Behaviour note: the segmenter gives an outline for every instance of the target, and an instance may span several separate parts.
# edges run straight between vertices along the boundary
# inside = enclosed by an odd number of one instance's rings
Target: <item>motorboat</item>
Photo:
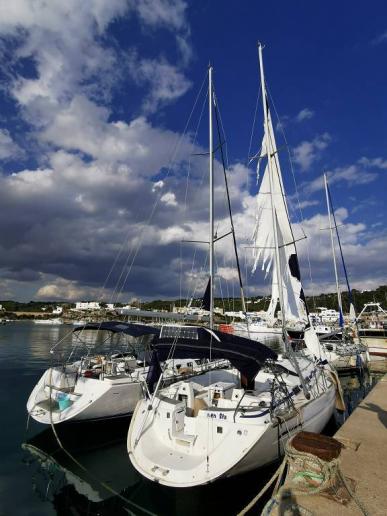
[[[53,318],[49,319],[34,319],[34,324],[41,325],[47,325],[56,326],[61,325],[63,324],[63,320],[60,318]]]

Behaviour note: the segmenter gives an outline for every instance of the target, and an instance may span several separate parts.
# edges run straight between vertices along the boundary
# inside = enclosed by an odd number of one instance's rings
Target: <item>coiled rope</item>
[[[270,479],[260,491],[250,502],[247,506],[238,513],[238,516],[243,516],[253,508],[273,483],[277,480],[272,496],[265,506],[262,513],[269,516],[274,505],[278,505],[285,493],[290,489],[292,495],[301,495],[306,496],[319,494],[337,485],[339,480],[345,488],[350,496],[358,507],[363,516],[370,516],[370,514],[348,483],[340,467],[340,461],[338,457],[327,462],[313,454],[296,450],[289,440],[286,446],[285,456],[283,461],[279,467]],[[286,467],[288,467],[287,478],[284,484],[280,487],[281,482]]]

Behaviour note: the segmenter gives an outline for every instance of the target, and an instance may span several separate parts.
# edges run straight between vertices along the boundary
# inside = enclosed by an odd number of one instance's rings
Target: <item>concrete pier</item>
[[[354,492],[369,516],[385,516],[387,512],[387,375],[385,375],[359,405],[339,430],[334,437],[343,443],[345,447],[341,453],[341,469],[345,477],[354,480]],[[303,496],[293,495],[293,501],[302,508],[318,516],[347,515],[355,516],[363,513],[352,498],[347,505],[343,505],[327,497],[318,495]]]

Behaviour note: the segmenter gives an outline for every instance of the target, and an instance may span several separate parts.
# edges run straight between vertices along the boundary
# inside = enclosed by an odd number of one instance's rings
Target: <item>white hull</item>
[[[335,400],[335,388],[329,378],[325,387],[319,378],[320,394],[307,401],[301,391],[294,399],[296,410],[285,410],[281,416],[281,423],[278,427],[278,419],[270,416],[268,393],[270,382],[264,379],[265,390],[259,396],[255,396],[256,402],[247,410],[235,410],[238,405],[237,396],[244,396],[241,389],[233,389],[230,400],[222,399],[222,405],[188,412],[184,403],[175,398],[162,397],[154,402],[153,408],[149,411],[149,400],[143,400],[138,403],[130,425],[128,436],[128,453],[133,466],[144,476],[151,480],[172,487],[190,487],[209,483],[223,477],[230,477],[257,468],[274,461],[283,450],[286,440],[302,428],[309,431],[320,432],[327,423],[333,413]],[[300,380],[296,377],[294,385]],[[294,382],[294,375],[289,381]]]
[[[44,424],[56,424],[68,421],[81,421],[106,418],[110,418],[128,415],[133,412],[136,404],[143,394],[140,381],[134,381],[128,376],[116,376],[110,377],[106,376],[103,380],[92,378],[79,377],[76,382],[76,387],[72,389],[63,385],[50,387],[51,370],[49,369],[43,375],[33,390],[27,403],[27,409],[30,415],[37,421]],[[59,400],[60,395],[68,397],[68,406],[61,407]]]
[[[71,421],[80,421],[115,418],[132,414],[138,401],[145,396],[145,384],[148,368],[141,368],[133,369],[130,374],[124,374],[123,363],[121,363],[122,374],[98,374],[94,377],[87,377],[80,373],[80,363],[75,363],[65,367],[57,367],[46,370],[33,390],[27,402],[27,412],[37,421],[44,424],[56,424]],[[216,369],[228,366],[228,361],[216,361],[197,364],[194,359],[166,360],[164,372],[166,385],[184,378],[188,378],[212,369]]]
[[[343,369],[349,369],[362,368],[366,367],[368,362],[369,362],[368,353],[364,352],[359,354],[355,354],[355,353],[343,356],[338,354],[333,351],[329,351],[325,350],[326,357],[331,366],[338,370]]]
[[[273,328],[266,326],[253,325],[249,325],[249,330],[245,324],[237,323],[233,325],[233,334],[263,343],[278,343],[282,341],[282,328]]]
[[[57,319],[43,319],[39,320],[39,319],[34,320],[34,323],[40,325],[62,325],[63,323],[64,322],[60,319],[56,318]]]

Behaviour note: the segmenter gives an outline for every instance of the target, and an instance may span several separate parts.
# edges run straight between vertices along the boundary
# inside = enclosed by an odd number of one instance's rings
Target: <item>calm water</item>
[[[68,425],[59,430],[60,440],[82,466],[75,465],[72,460],[61,451],[50,430],[30,421],[27,429],[26,404],[27,398],[42,372],[49,366],[49,348],[72,329],[66,326],[52,327],[39,326],[29,322],[19,322],[0,327],[0,444],[0,515],[102,515],[139,514],[178,515],[235,514],[246,505],[271,476],[276,466],[253,472],[207,486],[184,490],[170,489],[145,480],[131,467],[126,450],[126,435],[129,421],[110,423]],[[353,409],[369,390],[375,378],[352,376],[342,377],[349,412]],[[338,417],[327,426],[326,433],[333,434],[342,418]],[[101,481],[121,494],[122,498],[115,496],[102,485]]]

